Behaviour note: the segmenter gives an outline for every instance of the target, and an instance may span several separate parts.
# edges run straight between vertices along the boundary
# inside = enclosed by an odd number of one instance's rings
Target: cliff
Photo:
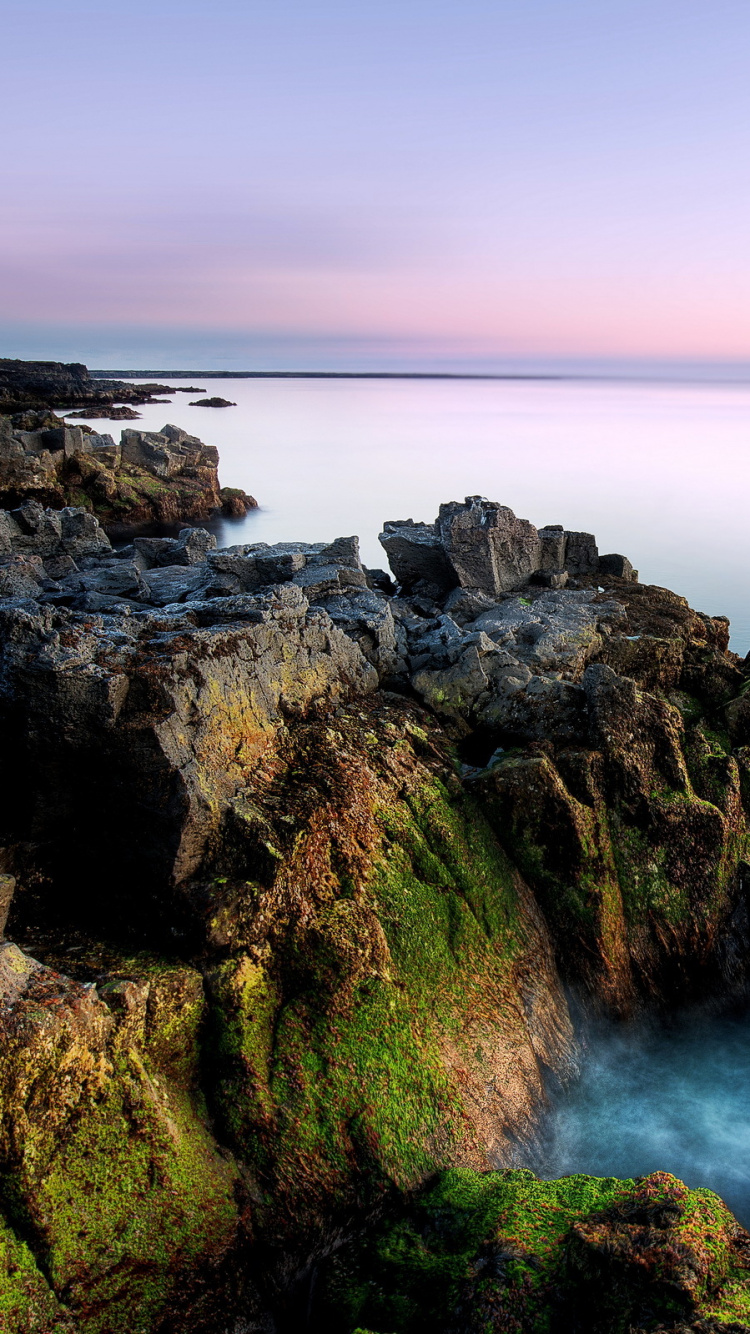
[[[744,664],[727,649],[728,623],[696,614],[674,593],[640,585],[625,557],[599,556],[593,536],[526,525],[505,508],[474,498],[444,507],[436,525],[387,524],[383,539],[398,585],[360,563],[357,540],[216,549],[210,534],[187,529],[176,539],[140,539],[116,553],[92,514],[32,505],[0,516],[0,900],[10,912],[0,962],[4,1034],[0,1096],[0,1305],[9,1331],[186,1331],[421,1330],[744,1330],[750,1313],[748,1239],[717,1198],[658,1174],[638,1183],[577,1177],[550,1184],[513,1169],[555,1084],[574,1074],[578,1051],[568,998],[584,1013],[623,1016],[707,997],[739,1000],[748,994],[746,876],[748,731]]]

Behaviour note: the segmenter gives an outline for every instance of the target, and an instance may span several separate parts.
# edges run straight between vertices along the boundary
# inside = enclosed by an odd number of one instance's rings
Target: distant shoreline
[[[666,372],[620,371],[507,372],[503,373],[461,372],[446,372],[295,370],[263,370],[241,371],[196,369],[188,370],[144,369],[90,369],[89,374],[92,379],[149,379],[155,377],[160,380],[219,379],[267,379],[405,381],[560,383],[627,383],[723,386],[747,388],[750,381],[750,372],[741,379],[730,376],[716,377],[703,374],[681,375]]]
[[[510,381],[556,381],[578,377],[559,374],[531,373],[514,373],[496,374],[488,373],[424,372],[312,371],[222,371],[190,370],[186,371],[146,370],[99,370],[91,369],[88,374],[95,378],[142,378],[152,376],[165,377],[170,379],[207,378],[233,379],[254,378],[350,379],[391,380],[465,380]]]

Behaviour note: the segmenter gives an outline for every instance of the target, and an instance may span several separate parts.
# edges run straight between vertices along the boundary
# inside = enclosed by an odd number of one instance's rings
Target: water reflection
[[[546,1147],[534,1167],[541,1176],[552,1177],[578,1172],[608,1176],[631,1177],[657,1170],[670,1171],[691,1187],[706,1186],[720,1194],[746,1228],[750,1226],[750,1016],[720,1018],[692,1015],[666,1030],[612,1029],[600,1031],[590,1038],[580,1081],[558,1102],[546,1125]]]

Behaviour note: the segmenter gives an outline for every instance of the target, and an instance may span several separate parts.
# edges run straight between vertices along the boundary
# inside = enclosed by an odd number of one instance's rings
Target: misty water
[[[707,1187],[719,1193],[745,1227],[750,1227],[750,1015],[719,1018],[691,1015],[664,1029],[608,1028],[589,1038],[585,1048],[581,1077],[557,1102],[545,1126],[544,1149],[530,1164],[545,1179],[578,1172],[628,1178],[660,1170],[671,1172],[691,1187]]]
[[[555,523],[596,534],[601,552],[622,552],[631,558],[643,581],[664,585],[686,596],[698,610],[731,617],[733,647],[744,654],[750,647],[750,527],[747,516],[750,463],[750,387],[740,384],[573,381],[481,381],[212,379],[188,382],[237,403],[236,408],[212,409],[189,406],[194,394],[177,393],[168,405],[143,406],[140,426],[153,431],[171,420],[220,448],[222,484],[243,487],[256,496],[261,508],[241,522],[215,524],[220,543],[330,540],[339,535],[359,534],[364,562],[376,567],[386,563],[376,537],[386,519],[433,520],[440,502],[480,493],[507,505],[536,524]],[[102,421],[94,427],[119,434],[119,424]]]

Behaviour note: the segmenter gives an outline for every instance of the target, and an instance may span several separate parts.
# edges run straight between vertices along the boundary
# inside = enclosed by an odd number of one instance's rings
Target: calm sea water
[[[542,1176],[553,1177],[581,1171],[596,1175],[632,1177],[658,1170],[670,1171],[692,1187],[709,1187],[723,1198],[746,1228],[750,1223],[750,1017],[728,1019],[690,1017],[667,1031],[603,1031],[590,1042],[580,1081],[559,1102],[547,1126],[549,1141],[542,1159],[532,1164]]]
[[[379,567],[386,563],[376,537],[385,519],[433,520],[441,501],[482,493],[538,524],[553,523],[596,533],[601,552],[618,551],[630,557],[644,581],[667,586],[686,596],[698,610],[731,617],[733,647],[744,655],[750,647],[750,386],[567,381],[452,381],[210,380],[200,387],[238,403],[236,407],[218,410],[188,406],[191,395],[177,393],[169,404],[142,408],[142,427],[154,430],[171,420],[220,448],[222,484],[242,486],[256,496],[262,509],[239,523],[223,525],[219,541],[329,540],[340,535],[359,534],[365,563]],[[119,423],[102,424],[101,429],[119,432]]]

